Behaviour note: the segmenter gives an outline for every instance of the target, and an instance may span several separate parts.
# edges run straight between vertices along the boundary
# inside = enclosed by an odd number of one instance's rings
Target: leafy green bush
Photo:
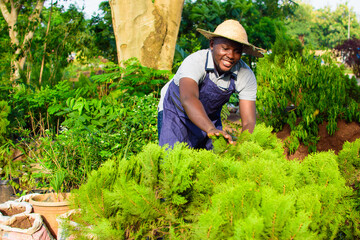
[[[5,141],[5,137],[7,132],[7,128],[10,123],[7,118],[10,112],[10,108],[7,102],[5,101],[0,101],[0,144],[3,144]]]
[[[297,38],[291,37],[288,35],[283,31],[276,30],[276,39],[274,43],[271,47],[272,55],[271,53],[269,57],[271,61],[274,61],[275,56],[277,57],[279,61],[285,61],[285,58],[289,57],[295,57],[299,54],[300,55],[302,55],[303,47],[300,42]]]
[[[64,120],[60,117],[53,117],[48,114],[48,108],[55,104],[58,105],[64,105],[67,98],[74,95],[76,95],[80,92],[70,88],[71,84],[65,80],[52,87],[48,86],[40,89],[34,89],[28,88],[24,85],[20,85],[11,95],[11,99],[9,100],[9,104],[12,110],[9,117],[13,131],[13,140],[23,136],[21,134],[21,129],[26,129],[31,131],[33,137],[40,134],[44,135],[46,128],[56,133],[60,123]]]
[[[11,111],[10,107],[6,101],[1,100],[0,103],[0,178],[10,180],[19,177],[20,173],[23,169],[21,162],[17,161],[14,161],[13,156],[14,152],[18,148],[17,144],[14,144],[12,140],[8,138],[8,127],[10,123],[8,119],[8,116]]]
[[[29,88],[25,85],[21,85],[12,91],[4,88],[0,90],[9,91],[9,104],[12,110],[9,115],[12,138],[16,142],[20,140],[23,144],[29,146],[27,150],[31,152],[33,160],[40,161],[43,166],[52,173],[64,169],[69,173],[66,177],[67,184],[66,189],[70,189],[83,183],[87,175],[91,170],[96,169],[108,158],[121,152],[125,155],[131,155],[140,151],[145,144],[151,141],[157,141],[157,100],[158,91],[163,83],[169,79],[168,72],[142,67],[136,59],[130,59],[124,63],[124,67],[120,68],[110,63],[104,66],[106,73],[88,78],[80,74],[77,82],[72,82],[65,80],[54,86],[48,86],[38,89]],[[69,79],[72,71],[75,74],[77,68],[69,69]],[[44,179],[52,177],[47,174]],[[45,184],[49,184],[47,179]]]
[[[14,178],[18,178],[21,174],[22,170],[23,171],[25,167],[24,165],[23,167],[20,161],[14,161],[13,156],[14,152],[17,147],[13,142],[8,140],[7,142],[3,142],[0,147],[0,178],[3,179],[10,180]]]
[[[93,99],[87,99],[80,97],[78,99],[70,98],[67,101],[67,106],[59,109],[58,113],[51,113],[65,118],[62,124],[60,133],[54,136],[51,134],[39,139],[41,152],[34,159],[51,172],[55,172],[64,169],[68,173],[66,177],[66,189],[71,189],[77,187],[86,181],[87,174],[96,169],[105,161],[109,158],[118,154],[131,155],[140,151],[144,145],[151,141],[157,141],[157,99],[151,94],[146,96],[129,98],[124,102],[110,97],[103,100]]]
[[[310,152],[316,151],[316,144],[318,140],[318,124],[327,121],[327,130],[330,135],[334,134],[337,129],[337,119],[344,119],[351,121],[360,122],[360,109],[357,97],[360,91],[355,78],[350,78],[344,74],[342,69],[332,62],[330,58],[325,58],[326,64],[321,64],[321,59],[317,59],[312,55],[307,54],[303,57],[299,56],[295,57],[279,58],[275,56],[273,63],[268,56],[260,60],[257,66],[258,95],[257,104],[257,110],[259,115],[259,119],[268,125],[273,126],[276,131],[281,130],[284,124],[289,124],[291,129],[291,137],[289,144],[290,152],[295,151],[300,142],[308,146]]]
[[[124,67],[110,67],[105,69],[105,73],[100,75],[96,75],[91,78],[95,83],[99,84],[100,88],[106,93],[109,93],[110,91],[119,90],[128,93],[130,97],[134,95],[139,96],[143,96],[151,93],[155,93],[159,92],[161,88],[169,79],[170,74],[169,71],[152,69],[141,65],[138,59],[134,58],[131,58],[123,62]]]
[[[80,217],[76,220],[80,225],[75,229],[68,228],[68,233],[85,240],[89,234],[101,239],[218,239],[289,239],[293,238],[306,239],[334,239],[341,233],[349,239],[360,235],[357,231],[359,215],[354,209],[354,201],[349,197],[352,193],[351,189],[345,186],[345,181],[339,172],[335,153],[330,152],[311,155],[302,162],[288,161],[284,158],[281,142],[271,133],[272,129],[262,124],[256,126],[253,134],[245,132],[238,136],[236,146],[226,145],[225,140],[220,138],[214,142],[215,151],[189,149],[183,144],[178,144],[173,149],[167,150],[155,144],[148,144],[141,153],[126,159],[121,155],[106,162],[97,171],[93,171],[85,184],[73,193],[75,197],[73,207],[81,209]]]

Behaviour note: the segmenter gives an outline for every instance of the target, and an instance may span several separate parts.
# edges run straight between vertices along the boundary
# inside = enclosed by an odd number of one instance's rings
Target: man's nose
[[[234,58],[234,50],[230,49],[227,51],[227,56],[232,59]]]

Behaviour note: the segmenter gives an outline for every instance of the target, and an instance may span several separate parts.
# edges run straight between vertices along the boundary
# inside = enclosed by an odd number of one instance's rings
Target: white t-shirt
[[[202,82],[205,78],[208,72],[210,80],[214,82],[220,89],[225,90],[229,88],[230,84],[230,78],[232,74],[235,78],[235,87],[236,91],[239,95],[239,99],[255,101],[256,99],[257,85],[255,76],[253,72],[244,61],[240,60],[234,65],[230,71],[223,74],[219,77],[215,68],[211,50],[207,49],[205,50],[200,50],[186,57],[176,73],[173,78],[162,88],[160,101],[158,107],[158,111],[163,111],[163,100],[169,85],[173,80],[176,85],[180,85],[179,84],[180,79],[185,77],[195,80],[198,84]]]

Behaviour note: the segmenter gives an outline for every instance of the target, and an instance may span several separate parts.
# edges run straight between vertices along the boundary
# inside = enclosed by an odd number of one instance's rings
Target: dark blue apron
[[[198,148],[212,149],[212,144],[211,139],[208,138],[207,134],[190,121],[180,101],[179,87],[173,82],[171,82],[164,99],[163,110],[163,117],[159,142],[160,147],[167,144],[172,148],[176,142],[186,142],[191,148],[200,149]],[[222,106],[229,101],[231,94],[235,92],[235,85],[233,76],[231,76],[229,88],[225,91],[220,89],[214,82],[209,79],[209,75],[208,72],[204,80],[199,86],[199,99],[203,105],[206,113],[217,129],[222,130],[221,117],[220,117]]]

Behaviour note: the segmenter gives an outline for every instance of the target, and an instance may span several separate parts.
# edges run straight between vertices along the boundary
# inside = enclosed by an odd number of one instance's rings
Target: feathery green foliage
[[[357,210],[360,210],[360,139],[358,139],[353,142],[344,142],[343,149],[339,152],[338,157],[338,162],[340,171],[342,175],[346,180],[346,184],[354,189],[355,193],[354,199],[357,204]]]
[[[78,191],[74,192],[76,200],[73,207],[81,209],[80,226],[92,226],[84,229],[74,231],[70,229],[69,233],[80,235],[92,234],[102,239],[173,239],[292,239],[334,239],[340,234],[345,234],[346,238],[351,238],[359,235],[357,231],[359,215],[354,209],[355,203],[350,197],[353,191],[345,185],[345,181],[339,172],[336,155],[332,152],[314,154],[304,159],[302,163],[295,161],[287,161],[284,157],[281,143],[272,132],[273,129],[261,124],[256,126],[253,135],[247,132],[241,133],[235,145],[227,145],[222,138],[214,140],[215,151],[197,150],[190,149],[184,144],[175,145],[173,149],[162,148],[154,144],[149,144],[137,155],[127,159],[120,156],[108,161],[98,170],[92,173],[86,184],[82,185]]]
[[[360,168],[360,139],[358,139],[353,142],[345,142],[342,150],[339,152],[338,157],[339,167],[344,177],[348,182],[350,185],[354,184],[354,181],[359,181],[358,178],[358,171]]]

